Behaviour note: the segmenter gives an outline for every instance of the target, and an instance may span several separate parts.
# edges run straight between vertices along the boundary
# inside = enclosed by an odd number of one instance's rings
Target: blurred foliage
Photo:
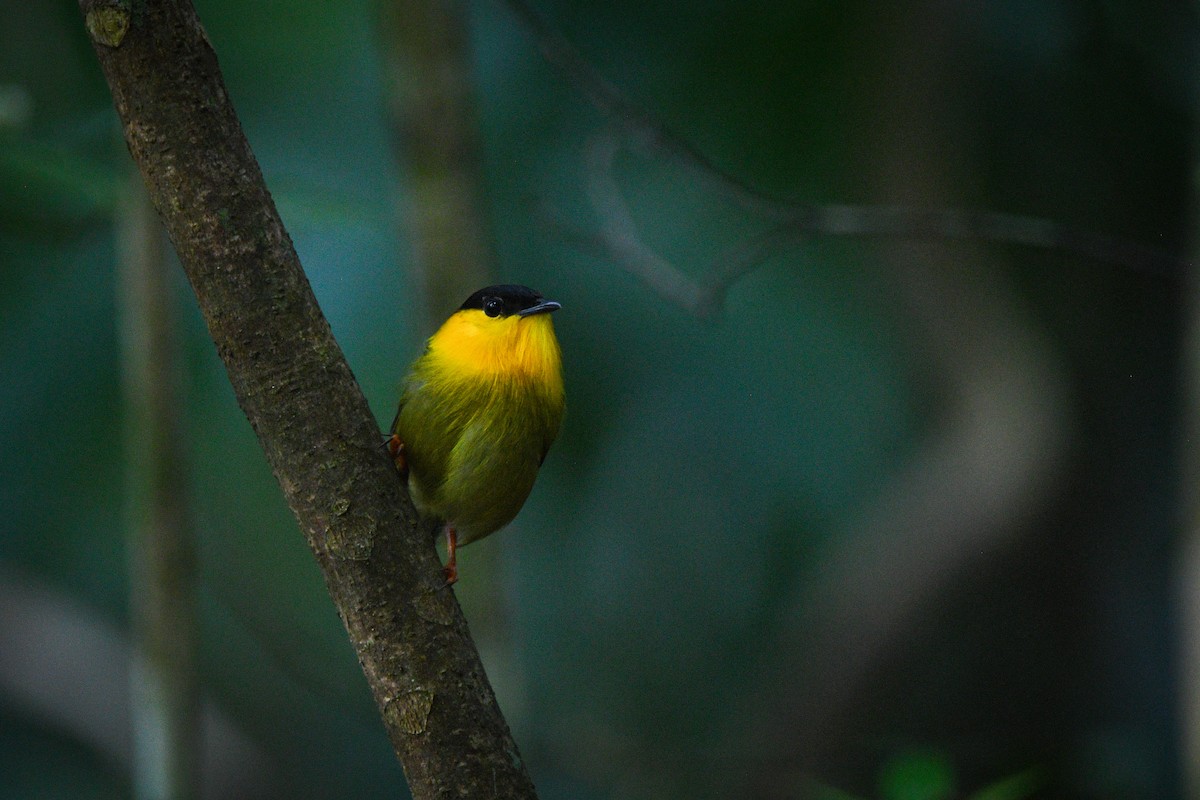
[[[955,795],[955,779],[952,766],[947,757],[940,753],[912,752],[896,756],[886,763],[880,776],[880,796],[888,800],[945,800]]]
[[[855,523],[932,437],[948,401],[891,273],[890,242],[816,240],[778,253],[735,285],[718,320],[703,323],[667,305],[617,265],[575,248],[535,209],[547,203],[584,227],[595,222],[584,193],[583,143],[605,120],[539,58],[534,42],[502,4],[471,6],[488,187],[503,280],[531,284],[557,300],[569,394],[568,421],[527,507],[510,529],[463,551],[458,592],[543,798],[792,796],[814,779],[847,795],[930,799],[975,786],[978,798],[1032,797],[1030,767],[1058,797],[1168,798],[1179,794],[1171,597],[1180,300],[1176,275],[1135,273],[1058,254],[995,247],[988,263],[1054,357],[1072,438],[1061,470],[1003,545],[958,563],[874,657],[816,764],[790,746],[787,683],[813,656],[797,646],[814,585],[855,539]],[[0,53],[0,370],[0,561],[120,623],[127,595],[119,518],[121,473],[111,214],[126,160],[109,99],[73,4],[0,2],[12,36]],[[929,115],[955,138],[941,165],[955,175],[943,203],[1035,215],[1177,251],[1186,240],[1198,21],[1191,5],[1059,0],[950,7],[936,30],[951,91]],[[776,196],[819,202],[894,202],[877,177],[883,143],[903,154],[906,134],[879,111],[903,86],[892,35],[902,14],[865,3],[619,3],[540,6],[603,74],[727,171]],[[192,472],[201,567],[202,655],[206,696],[269,756],[279,797],[393,797],[404,781],[317,571],[242,416],[180,276],[177,307],[185,332],[187,438],[178,445]],[[404,189],[385,123],[373,11],[368,3],[199,1],[198,7],[244,125],[322,305],[383,427],[391,418],[397,383],[427,332],[415,330],[408,244],[396,223]],[[0,669],[0,797],[124,797],[127,780],[57,713],[11,705]],[[685,269],[701,267],[751,228],[743,214],[692,186],[674,167],[643,153],[622,155],[620,176],[647,242]]]
[[[981,789],[964,794],[957,788],[957,775],[949,758],[940,751],[919,749],[902,752],[885,761],[878,777],[878,796],[882,800],[948,800],[955,797],[965,797],[969,800],[1024,800],[1035,796],[1043,781],[1038,771],[1024,771],[998,781]],[[832,787],[817,784],[810,787],[805,794],[814,800],[862,800],[859,797]]]
[[[86,798],[98,800],[116,800],[129,796],[128,781],[113,764],[106,763],[85,743],[71,740],[58,732],[48,729],[37,720],[25,717],[6,704],[0,707],[0,717],[5,723],[0,729],[0,796],[8,798],[38,797],[47,800]]]

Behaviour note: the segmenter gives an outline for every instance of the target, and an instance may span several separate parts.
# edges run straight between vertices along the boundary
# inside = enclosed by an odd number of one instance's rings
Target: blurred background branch
[[[118,224],[118,301],[125,411],[126,507],[132,624],[135,646],[130,697],[134,748],[134,796],[140,800],[187,800],[198,797],[203,744],[200,738],[195,595],[195,551],[186,490],[189,448],[181,418],[183,412],[175,298],[168,276],[167,242],[138,172],[131,170]]]
[[[466,0],[378,0],[387,105],[398,162],[405,175],[404,190],[396,193],[397,216],[414,248],[413,272],[423,300],[420,330],[429,332],[472,293],[491,282],[493,256],[484,197],[485,193],[473,65],[469,41],[468,8]]]
[[[769,227],[724,250],[695,278],[655,254],[639,237],[632,213],[622,198],[614,162],[621,144],[611,136],[594,136],[587,150],[587,190],[599,225],[596,233],[577,228],[547,207],[542,214],[570,238],[630,272],[663,297],[705,318],[719,309],[732,284],[788,246],[816,236],[974,242],[1039,248],[1167,277],[1179,275],[1189,265],[1173,254],[1115,236],[1075,229],[1052,220],[1012,214],[924,205],[882,205],[816,204],[777,199],[722,170],[659,119],[630,100],[581,55],[576,48],[525,0],[506,0],[509,6],[546,59],[580,95],[595,106],[626,143],[646,157],[672,163],[694,184],[770,223]]]
[[[1187,275],[1186,325],[1184,330],[1180,381],[1184,400],[1184,409],[1180,423],[1180,503],[1178,524],[1181,528],[1180,556],[1173,578],[1180,619],[1179,652],[1176,656],[1180,678],[1181,733],[1186,794],[1190,798],[1200,798],[1200,271],[1193,270]],[[1191,225],[1189,249],[1194,259],[1200,258],[1200,186],[1200,175],[1191,175],[1193,198],[1189,218]],[[1200,153],[1200,119],[1193,120],[1192,147]]]

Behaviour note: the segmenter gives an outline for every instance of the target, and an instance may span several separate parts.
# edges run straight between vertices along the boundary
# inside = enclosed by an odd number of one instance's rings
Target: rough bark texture
[[[213,50],[188,0],[80,0],[80,7],[123,125],[126,141],[179,255],[239,401],[323,571],[328,588],[349,633],[415,797],[533,797],[534,789],[496,703],[454,595],[442,587],[441,568],[429,536],[420,528],[402,484],[380,444],[380,432],[311,291],[226,94]]]

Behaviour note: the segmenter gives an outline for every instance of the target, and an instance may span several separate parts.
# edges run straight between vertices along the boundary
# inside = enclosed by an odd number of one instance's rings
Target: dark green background
[[[464,551],[457,590],[542,798],[794,797],[818,783],[860,797],[958,797],[1012,778],[1009,796],[1163,798],[1181,794],[1172,602],[1177,524],[1183,267],[1138,269],[1022,247],[821,236],[780,250],[734,285],[715,320],[701,321],[661,299],[616,262],[581,248],[537,210],[547,205],[585,229],[597,222],[584,193],[586,144],[606,120],[542,60],[531,38],[502,3],[484,0],[469,7],[498,281],[528,283],[557,300],[569,398],[568,419],[528,505],[510,529]],[[561,3],[539,7],[610,81],[730,174],[776,197],[819,203],[906,203],[1015,212],[1185,253],[1197,92],[1197,17],[1189,4],[1061,1],[890,7],[867,3]],[[0,583],[44,593],[83,627],[122,637],[127,587],[121,524],[122,459],[113,215],[130,170],[108,96],[74,3],[3,2],[0,96]],[[179,274],[176,284],[186,372],[185,437],[199,547],[203,685],[207,699],[254,744],[264,765],[261,797],[395,797],[404,782],[318,572],[264,462]],[[402,181],[384,110],[374,7],[366,3],[198,1],[236,107],[324,311],[383,427],[405,366],[420,350]],[[1011,379],[1044,406],[1048,426],[1023,437],[1024,408],[1004,407],[1003,384],[982,383],[1003,435],[1050,464],[997,508],[942,497],[967,513],[934,529],[883,513],[954,411],[966,376],[945,374],[960,328],[966,352],[1026,354]],[[124,797],[128,766],[70,723],[0,682],[0,797]],[[619,175],[647,243],[693,276],[755,228],[754,220],[653,151],[622,153]],[[869,581],[867,594],[918,564],[929,569],[881,637],[858,584],[839,579],[857,550],[898,555]],[[33,623],[45,636],[1,654],[0,680],[66,632],[15,600],[0,615]],[[939,566],[922,561],[931,543],[967,541],[991,519],[998,530]],[[74,672],[51,660],[42,680],[52,698]]]

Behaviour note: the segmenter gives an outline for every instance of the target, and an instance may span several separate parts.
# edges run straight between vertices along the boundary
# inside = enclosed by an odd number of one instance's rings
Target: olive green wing
[[[441,385],[428,382],[418,374],[409,378],[402,396],[393,429],[404,444],[411,480],[415,481],[431,510],[440,511],[443,504],[441,496],[455,446],[459,440],[468,415],[463,406],[463,398]]]

